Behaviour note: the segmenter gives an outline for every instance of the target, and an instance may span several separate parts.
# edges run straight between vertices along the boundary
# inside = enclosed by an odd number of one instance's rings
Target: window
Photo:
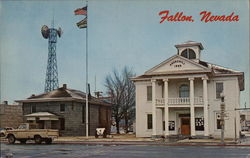
[[[195,118],[195,130],[198,131],[204,131],[204,118]]]
[[[65,110],[65,104],[60,104],[60,112],[64,112]]]
[[[31,109],[31,113],[35,113],[36,111],[36,105],[32,105]]]
[[[216,123],[217,129],[221,129],[222,128],[221,125],[221,118],[219,113],[217,113],[216,116]]]
[[[175,129],[175,121],[169,121],[168,126],[168,130],[170,131],[174,131]],[[165,132],[165,121],[163,121],[163,129]]]
[[[147,129],[152,129],[152,114],[147,114]]]
[[[218,99],[222,97],[220,96],[223,91],[223,84],[221,81],[220,83],[216,83],[216,99]]]
[[[164,84],[161,86],[162,90],[162,98],[164,98],[165,91],[164,93],[164,91],[165,87],[164,89]]]
[[[169,129],[169,131],[174,131],[175,129],[175,121],[169,121],[168,127]]]
[[[184,97],[189,97],[189,86],[185,84],[184,84],[180,86],[179,89],[179,97],[183,98]]]
[[[86,112],[85,108],[86,110],[86,106],[85,103],[82,107],[82,123],[85,123],[86,116]],[[88,110],[88,120],[90,123],[90,107],[88,106],[89,107]]]
[[[85,123],[85,106],[86,105],[82,106],[82,123]]]
[[[163,121],[163,131],[165,131],[165,121]]]
[[[147,86],[147,101],[152,101],[152,86]]]
[[[186,50],[182,51],[181,56],[182,56],[189,59],[196,59],[196,55],[194,51],[191,49],[184,49]]]
[[[65,130],[65,119],[63,118],[59,118],[60,124],[60,130]]]

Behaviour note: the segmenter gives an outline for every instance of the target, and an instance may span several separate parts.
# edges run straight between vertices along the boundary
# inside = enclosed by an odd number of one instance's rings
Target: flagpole
[[[86,136],[88,139],[89,133],[88,131],[89,127],[88,112],[88,92],[89,94],[88,89],[88,26],[86,28]],[[87,21],[88,21],[88,12],[86,15]],[[86,1],[87,4],[86,5],[88,9],[88,1]],[[88,22],[86,23],[88,24]]]

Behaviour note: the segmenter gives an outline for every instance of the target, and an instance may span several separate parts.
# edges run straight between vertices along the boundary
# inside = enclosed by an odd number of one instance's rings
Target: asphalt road
[[[225,147],[217,146],[152,146],[144,145],[146,146],[124,145],[114,146],[92,145],[91,146],[85,145],[74,145],[70,144],[64,145],[57,144],[47,145],[42,145],[28,144],[24,145],[18,144],[15,145],[1,144],[1,156],[4,158],[6,154],[12,153],[13,158],[44,158],[48,157],[53,158],[83,158],[87,157],[96,158],[133,158],[131,157],[140,158],[225,158],[250,158],[250,147],[239,147],[229,146]]]

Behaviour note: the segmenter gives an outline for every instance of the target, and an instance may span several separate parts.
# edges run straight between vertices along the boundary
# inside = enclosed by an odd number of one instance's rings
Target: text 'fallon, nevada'
[[[233,11],[231,14],[227,15],[215,15],[211,12],[205,11],[201,11],[199,15],[201,16],[200,21],[203,22],[207,23],[210,22],[235,22],[239,21],[239,15],[235,15],[235,14]],[[192,16],[184,15],[184,13],[182,12],[178,12],[174,14],[170,14],[170,11],[168,10],[164,11],[159,12],[159,16],[161,16],[161,20],[160,23],[167,22],[194,22],[194,20]]]

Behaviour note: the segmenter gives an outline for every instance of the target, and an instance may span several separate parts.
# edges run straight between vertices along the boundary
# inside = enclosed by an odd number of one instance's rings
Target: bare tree
[[[124,90],[124,96],[123,113],[125,124],[125,130],[127,134],[129,127],[133,124],[132,120],[133,121],[135,117],[135,87],[134,83],[129,79],[134,76],[135,76],[135,74],[132,69],[127,68],[129,67],[124,67],[123,71],[124,83],[125,81],[124,85],[125,89]]]
[[[135,76],[135,74],[132,69],[127,68],[129,67],[124,67],[120,76],[117,70],[114,70],[112,75],[109,74],[106,78],[105,83],[106,89],[107,87],[107,92],[110,96],[111,97],[112,109],[112,116],[115,120],[116,124],[117,134],[119,134],[120,128],[120,122],[123,118],[125,122],[125,131],[127,132],[129,127],[131,124],[131,119],[134,119],[135,103],[135,87],[133,83],[130,79],[131,77]]]

